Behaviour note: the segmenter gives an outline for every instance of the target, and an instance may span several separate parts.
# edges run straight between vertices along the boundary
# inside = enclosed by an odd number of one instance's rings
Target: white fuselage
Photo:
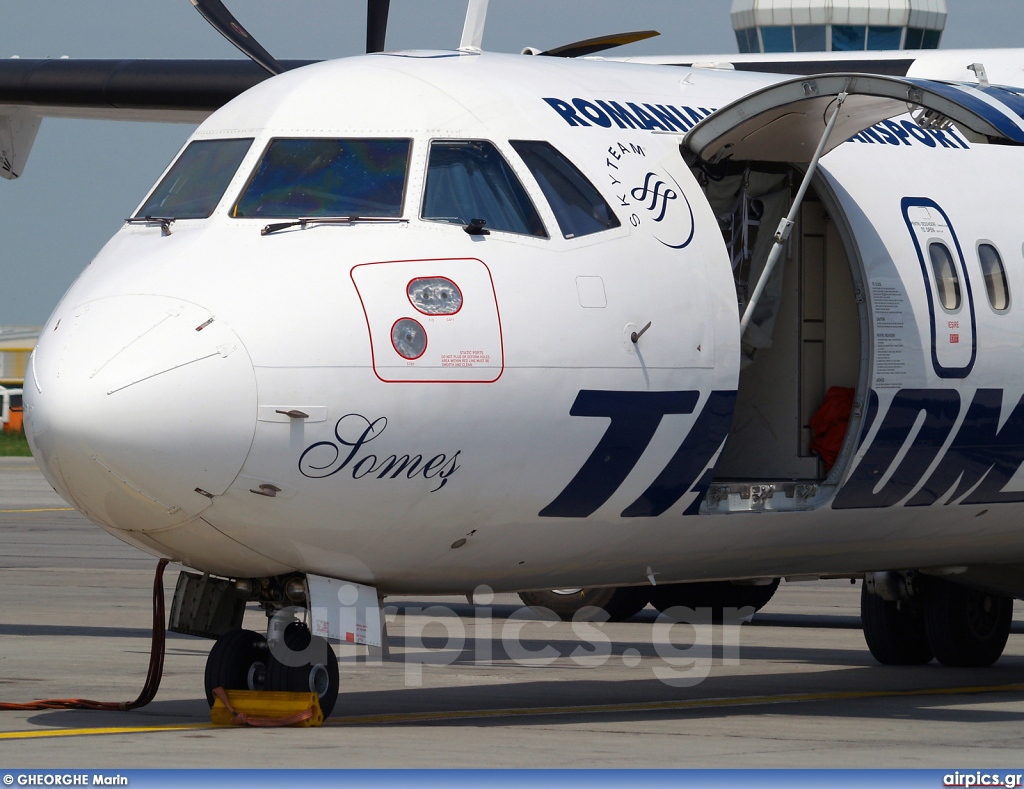
[[[296,570],[369,584],[384,591],[465,592],[484,582],[499,590],[703,579],[863,572],[877,569],[1024,562],[1016,479],[1021,449],[999,430],[1024,393],[1024,381],[1012,362],[1024,336],[1020,309],[992,310],[976,252],[983,240],[1001,251],[1011,296],[1024,292],[1018,148],[968,143],[945,146],[928,134],[847,142],[826,157],[817,187],[847,245],[861,331],[854,417],[839,463],[798,506],[769,502],[757,512],[737,500],[704,498],[742,380],[735,282],[719,223],[678,148],[685,125],[777,78],[660,66],[450,53],[401,53],[325,62],[268,80],[211,115],[192,139],[252,138],[253,142],[212,216],[169,225],[125,225],[66,293],[41,334],[25,387],[26,417],[34,453],[55,488],[94,522],[143,550],[227,577],[261,577]],[[230,210],[272,138],[409,138],[412,146],[401,222],[306,226],[260,235],[268,219],[233,218]],[[536,205],[549,237],[468,233],[459,225],[419,218],[431,140],[488,140],[498,147]],[[561,151],[598,187],[621,221],[616,229],[565,239],[537,183],[508,141],[545,139]],[[957,447],[977,445],[978,390],[997,390],[999,452],[986,454],[1009,480],[995,496],[943,488],[922,506],[907,506]],[[915,243],[956,231],[971,295],[956,315],[931,309]],[[422,357],[403,359],[389,340],[395,322],[413,313],[405,291],[417,277],[457,282],[466,304],[456,315],[419,316],[429,340]],[[679,128],[631,128],[565,111],[576,100],[675,109]],[[872,461],[878,466],[875,483],[858,478]]]

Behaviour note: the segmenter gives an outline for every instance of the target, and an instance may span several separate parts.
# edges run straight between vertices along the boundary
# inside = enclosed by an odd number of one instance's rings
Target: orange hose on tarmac
[[[165,611],[163,581],[164,570],[169,560],[161,559],[157,566],[153,589],[153,619],[150,661],[146,681],[138,698],[130,702],[102,702],[85,699],[52,699],[38,700],[26,703],[0,703],[0,710],[17,711],[28,711],[58,709],[83,709],[113,711],[128,711],[145,706],[151,702],[157,694],[162,676],[165,655],[166,639]]]

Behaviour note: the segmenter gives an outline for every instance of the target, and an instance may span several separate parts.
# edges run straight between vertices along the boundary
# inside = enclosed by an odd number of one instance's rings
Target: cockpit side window
[[[181,219],[207,218],[212,214],[253,141],[252,138],[232,139],[200,140],[190,143],[136,214],[137,217],[163,217]]]
[[[486,229],[547,238],[547,234],[537,211],[516,175],[494,145],[486,141],[461,141],[434,141],[431,145],[422,211],[422,219],[456,224],[467,226],[475,219],[484,219]]]
[[[303,139],[280,138],[272,140],[232,212],[233,217],[284,218],[319,217],[401,217],[411,143],[410,139],[384,139],[372,138],[339,139],[313,138]]]
[[[574,164],[549,143],[538,141],[510,141],[511,145],[520,155],[535,178],[551,207],[561,231],[566,238],[575,238],[617,227],[621,224],[608,204],[593,185]]]

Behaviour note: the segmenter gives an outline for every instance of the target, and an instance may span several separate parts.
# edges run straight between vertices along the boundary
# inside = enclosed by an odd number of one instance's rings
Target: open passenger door
[[[726,160],[807,163],[812,160],[840,94],[847,94],[822,153],[826,153],[851,137],[881,121],[910,112],[919,125],[927,129],[943,129],[954,123],[994,142],[1024,144],[1024,95],[1011,88],[851,73],[839,73],[787,80],[754,92],[716,112],[696,125],[685,137],[680,150],[689,161],[694,157],[711,164]]]
[[[738,256],[730,246],[740,314],[737,327],[745,365],[740,377],[735,417],[707,497],[709,512],[739,512],[814,508],[827,502],[830,493],[820,493],[822,483],[839,481],[855,448],[860,421],[850,420],[837,463],[828,472],[812,459],[810,421],[830,387],[857,387],[865,340],[858,319],[852,261],[836,238],[831,245],[823,211],[815,208],[822,195],[812,187],[820,158],[853,136],[885,120],[910,113],[920,127],[937,132],[954,126],[970,141],[1024,145],[1024,92],[982,84],[965,85],[874,75],[842,73],[788,79],[754,92],[708,116],[685,135],[680,149],[688,164],[715,176],[713,195],[722,208],[739,205],[740,232],[730,225],[731,243],[744,245]],[[779,219],[782,205],[764,214],[763,185],[751,187],[752,203],[760,202],[759,210],[748,217],[746,197],[749,177],[787,172],[791,180],[785,191],[789,214]],[[963,343],[968,358],[939,358],[951,377],[970,367],[970,343]],[[791,266],[780,265],[793,227],[799,234]],[[747,230],[756,223],[758,239],[748,251]],[[826,343],[838,349],[838,354],[825,354]],[[762,234],[772,234],[770,243],[762,243]]]
[[[787,80],[754,92],[712,114],[689,131],[680,146],[687,163],[754,162],[778,162],[809,165],[787,217],[781,221],[775,235],[775,243],[741,319],[740,334],[745,334],[818,167],[821,157],[852,136],[881,121],[910,112],[920,127],[927,129],[946,129],[955,123],[991,141],[1024,145],[1024,94],[1005,87],[945,83],[916,79],[849,73],[842,73]]]

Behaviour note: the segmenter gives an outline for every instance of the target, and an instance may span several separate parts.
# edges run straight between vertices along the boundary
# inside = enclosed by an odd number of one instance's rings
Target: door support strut
[[[741,340],[747,329],[757,304],[781,255],[783,246],[788,240],[798,212],[817,169],[818,165],[848,94],[849,83],[847,89],[838,95],[836,108],[827,125],[813,157],[809,165],[787,217],[782,219],[775,234],[774,243],[756,286],[746,307],[740,322],[740,334]]]

